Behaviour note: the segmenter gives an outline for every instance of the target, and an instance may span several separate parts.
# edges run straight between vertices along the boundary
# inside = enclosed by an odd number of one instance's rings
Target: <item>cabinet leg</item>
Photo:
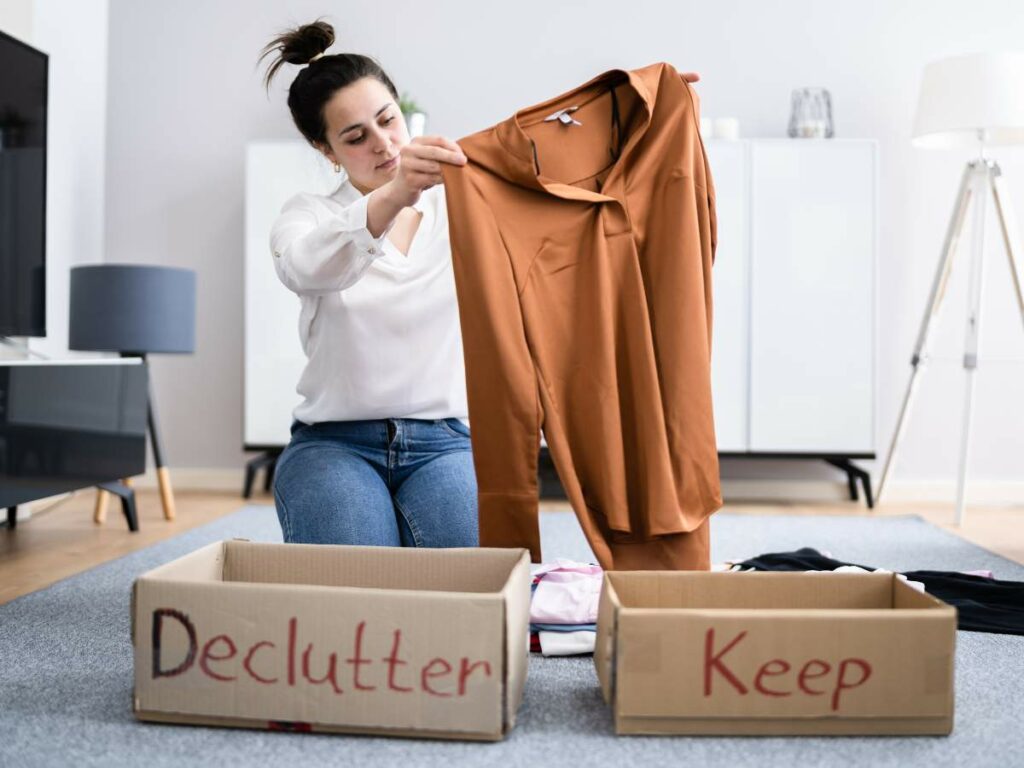
[[[245,471],[245,476],[243,486],[243,491],[242,495],[244,499],[250,499],[256,471],[252,461],[247,463]]]
[[[867,471],[855,465],[848,459],[826,459],[827,463],[847,473],[847,482],[851,501],[859,501],[858,484],[859,479],[864,492],[866,505],[870,509],[874,509],[874,498],[872,493],[870,475]]]
[[[135,533],[139,530],[134,490],[120,482],[110,482],[97,485],[100,490],[117,496],[121,499],[123,512],[130,531]]]
[[[264,484],[264,491],[268,493],[272,491],[273,482],[276,466],[277,456],[274,456],[267,466],[265,471]]]
[[[94,521],[97,525],[105,523],[110,494],[107,490],[98,489],[94,509]],[[121,479],[121,484],[128,488],[132,488],[132,479],[129,477]]]
[[[868,472],[861,470],[861,478],[868,508],[873,509],[875,505],[874,498],[872,492],[871,478]]]
[[[257,472],[261,469],[265,470],[264,485],[264,491],[271,492],[276,463],[280,455],[280,451],[269,451],[248,461],[246,465],[243,489],[243,498],[250,499]]]

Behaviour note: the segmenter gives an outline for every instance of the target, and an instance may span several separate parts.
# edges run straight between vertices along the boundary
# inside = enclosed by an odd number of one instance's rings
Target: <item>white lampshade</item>
[[[924,73],[913,130],[913,144],[919,147],[945,149],[979,147],[979,131],[983,131],[985,146],[1024,144],[1024,51],[964,55],[940,60],[927,65]]]

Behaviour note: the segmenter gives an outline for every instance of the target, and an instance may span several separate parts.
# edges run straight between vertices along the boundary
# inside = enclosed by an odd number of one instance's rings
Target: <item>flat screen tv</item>
[[[0,31],[0,336],[46,336],[45,273],[47,87],[48,56]]]

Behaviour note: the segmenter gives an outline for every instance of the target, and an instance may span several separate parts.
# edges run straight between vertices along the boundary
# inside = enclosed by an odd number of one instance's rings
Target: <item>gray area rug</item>
[[[590,657],[547,659],[533,654],[518,725],[503,743],[483,744],[287,733],[139,723],[131,714],[132,654],[129,632],[129,589],[135,576],[220,538],[241,537],[259,541],[281,541],[273,507],[250,506],[201,528],[111,562],[0,607],[0,766],[80,766],[287,765],[461,765],[533,768],[554,762],[584,766],[799,766],[1008,766],[1024,762],[1024,637],[958,632],[956,667],[956,724],[951,737],[725,738],[614,737],[610,713],[603,703]],[[916,518],[741,516],[718,514],[712,525],[712,557],[716,562],[806,546],[826,550],[839,559],[892,569],[993,570],[998,579],[1024,580],[1024,568]],[[547,513],[541,517],[547,558],[589,559],[590,552],[570,513]]]

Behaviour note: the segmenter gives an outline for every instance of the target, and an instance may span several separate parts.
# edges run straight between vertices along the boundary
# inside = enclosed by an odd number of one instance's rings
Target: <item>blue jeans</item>
[[[292,438],[278,460],[274,476],[275,503],[285,542],[426,547],[467,547],[478,546],[477,489],[468,428],[456,418],[436,420],[402,419],[326,422],[309,425],[296,421],[291,428]]]

